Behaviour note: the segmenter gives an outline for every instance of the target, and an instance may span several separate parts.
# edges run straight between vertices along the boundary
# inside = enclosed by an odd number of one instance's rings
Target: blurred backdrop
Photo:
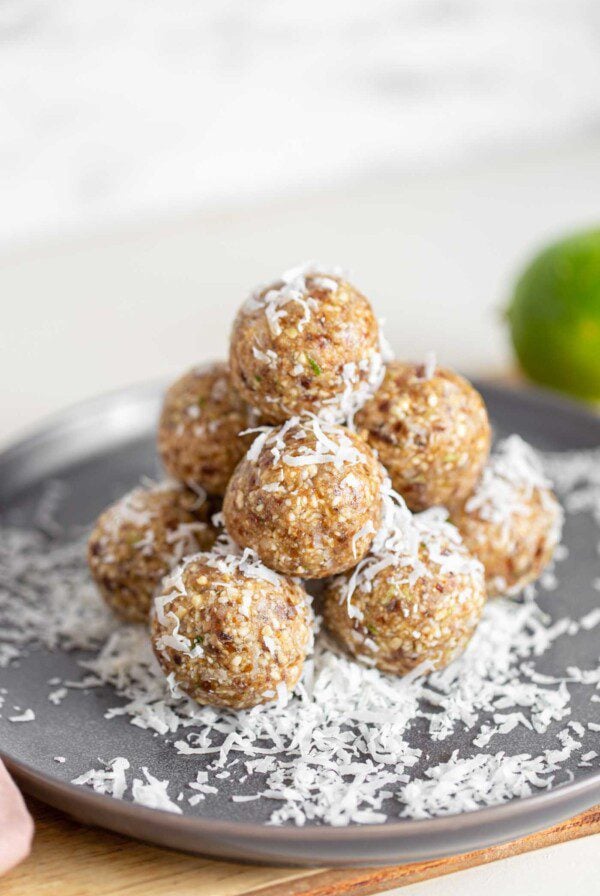
[[[387,320],[388,336],[397,352],[418,357],[428,350],[471,374],[507,369],[513,361],[502,316],[516,271],[540,244],[571,229],[596,223],[600,200],[600,4],[590,0],[320,0],[256,0],[251,4],[238,0],[128,0],[4,0],[0,5],[0,288],[3,316],[0,341],[0,438],[5,439],[44,414],[87,395],[141,379],[175,375],[197,360],[225,353],[230,319],[249,287],[308,257],[345,266]]]

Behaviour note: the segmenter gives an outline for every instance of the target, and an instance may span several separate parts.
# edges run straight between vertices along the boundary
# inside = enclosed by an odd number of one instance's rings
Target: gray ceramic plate
[[[80,678],[75,655],[38,649],[17,664],[0,670],[0,687],[5,687],[13,700],[36,710],[36,726],[0,723],[0,750],[24,789],[81,820],[149,841],[189,851],[236,859],[305,864],[393,863],[428,859],[481,848],[548,826],[600,801],[600,771],[579,767],[577,757],[569,764],[572,780],[531,797],[459,815],[417,821],[392,819],[384,824],[338,828],[308,825],[302,828],[265,826],[271,808],[257,802],[238,804],[222,798],[207,800],[199,808],[175,815],[99,795],[68,783],[74,776],[94,766],[94,757],[129,756],[132,765],[149,765],[157,776],[183,784],[190,779],[190,766],[149,732],[132,727],[124,717],[106,722],[102,714],[116,699],[104,689],[95,690],[92,697],[74,693],[60,714],[46,700],[49,678]],[[89,401],[57,417],[0,456],[0,506],[9,522],[27,526],[49,478],[66,481],[70,497],[59,511],[62,524],[86,524],[114,497],[138,481],[141,473],[156,474],[153,433],[162,389],[154,385],[134,388]],[[541,449],[564,450],[595,447],[600,444],[600,420],[567,403],[539,393],[517,392],[493,386],[481,386],[493,420],[500,432],[517,432]],[[579,616],[599,601],[588,588],[594,574],[594,539],[584,515],[569,521],[566,534],[571,556],[562,564],[561,580],[570,584],[557,596],[541,597],[542,606],[553,614]],[[596,665],[599,652],[597,630],[569,639],[551,655],[560,670],[571,660],[584,668]],[[507,735],[502,745],[509,753],[522,749],[523,728]],[[434,758],[443,759],[446,748],[428,745]],[[55,755],[69,755],[69,762],[60,766],[51,760]],[[600,703],[593,703],[594,721],[600,722]],[[587,701],[584,718],[592,718]],[[577,695],[571,701],[577,710]]]

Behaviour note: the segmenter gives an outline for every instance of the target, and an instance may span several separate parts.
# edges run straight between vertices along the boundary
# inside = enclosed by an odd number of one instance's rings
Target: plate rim
[[[440,837],[449,828],[455,833],[496,821],[504,821],[520,815],[527,815],[527,810],[535,806],[566,802],[571,798],[597,789],[600,797],[600,771],[584,772],[578,781],[566,782],[549,789],[538,791],[527,797],[515,798],[506,802],[473,810],[420,819],[409,818],[374,824],[355,823],[343,826],[309,823],[303,826],[287,825],[273,825],[242,821],[232,822],[206,816],[196,816],[174,813],[163,809],[147,807],[129,800],[118,799],[48,775],[6,753],[0,747],[0,757],[14,774],[27,782],[40,783],[72,799],[73,803],[81,803],[91,807],[102,806],[116,810],[116,814],[133,820],[143,818],[149,821],[153,819],[171,819],[175,828],[183,827],[199,833],[206,827],[214,835],[233,837],[263,836],[271,841],[306,840],[306,830],[318,835],[319,839],[334,841],[374,839],[379,840],[383,835],[396,837],[433,834]],[[596,799],[592,798],[588,806],[595,805]]]

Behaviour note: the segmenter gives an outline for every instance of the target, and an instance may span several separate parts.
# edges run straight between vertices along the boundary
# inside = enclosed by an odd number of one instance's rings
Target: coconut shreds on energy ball
[[[452,510],[452,518],[470,551],[481,560],[485,569],[488,595],[516,594],[527,584],[537,579],[552,559],[556,547],[560,540],[563,514],[560,506],[553,493],[536,454],[518,435],[512,435],[499,444],[486,467],[474,492],[463,504]]]
[[[176,686],[199,703],[235,709],[244,709],[275,700],[286,700],[299,679],[307,653],[312,645],[312,615],[307,594],[297,582],[277,574],[265,567],[251,551],[229,553],[237,549],[224,539],[211,551],[189,558],[164,581],[162,592],[155,600],[152,613],[151,636],[155,654],[172,687]]]
[[[240,309],[234,323],[230,346],[230,365],[233,384],[250,405],[258,409],[267,423],[282,423],[291,416],[312,413],[336,422],[347,420],[379,386],[383,373],[379,327],[369,301],[340,275],[337,269],[331,272],[309,264],[288,272],[272,284],[255,290]]]
[[[484,568],[464,547],[457,529],[447,521],[447,512],[442,508],[433,508],[413,516],[401,498],[390,491],[385,500],[385,519],[368,556],[350,573],[334,578],[326,589],[324,601],[324,619],[329,630],[354,657],[385,672],[403,675],[422,665],[425,672],[446,667],[464,650],[480,620],[485,602]]]
[[[264,428],[236,469],[226,492],[223,508],[226,529],[237,544],[254,550],[265,564],[281,573],[309,578],[322,578],[353,567],[368,551],[380,523],[382,499],[381,490],[385,473],[369,446],[355,434],[338,425],[327,423],[314,417],[301,420],[297,417],[276,428]]]
[[[222,495],[237,464],[249,446],[251,440],[240,436],[240,432],[248,428],[254,421],[251,410],[233,389],[226,363],[214,363],[204,366],[195,367],[171,385],[165,397],[158,429],[158,449],[166,471],[180,481],[199,485],[211,494]]]
[[[356,428],[378,453],[381,461],[388,471],[395,489],[403,496],[411,510],[418,511],[437,505],[447,505],[465,498],[472,490],[489,455],[491,432],[485,405],[480,395],[464,378],[449,370],[437,366],[432,355],[422,364],[413,364],[392,360],[387,366],[383,382],[377,393],[356,415]]]
[[[208,507],[205,496],[194,492],[171,480],[163,483],[138,487],[124,496],[100,515],[88,541],[88,562],[92,575],[103,598],[118,616],[129,622],[146,622],[153,596],[163,577],[186,555],[211,546],[215,539],[215,532],[207,521]]]

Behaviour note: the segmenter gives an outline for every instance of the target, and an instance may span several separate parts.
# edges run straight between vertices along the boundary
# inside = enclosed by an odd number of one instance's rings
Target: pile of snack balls
[[[392,674],[443,668],[464,650],[476,627],[488,595],[515,594],[541,574],[560,538],[561,510],[530,448],[514,435],[490,458],[491,431],[485,404],[473,385],[451,370],[437,366],[431,354],[421,364],[391,359],[369,300],[338,271],[307,264],[254,291],[242,305],[232,327],[229,361],[194,368],[174,383],[166,393],[158,428],[158,449],[169,479],[136,488],[101,514],[88,542],[89,566],[103,598],[124,621],[148,624],[155,654],[171,686],[204,704],[240,709],[287,698],[298,681],[313,643],[314,603],[332,642],[358,661]]]

